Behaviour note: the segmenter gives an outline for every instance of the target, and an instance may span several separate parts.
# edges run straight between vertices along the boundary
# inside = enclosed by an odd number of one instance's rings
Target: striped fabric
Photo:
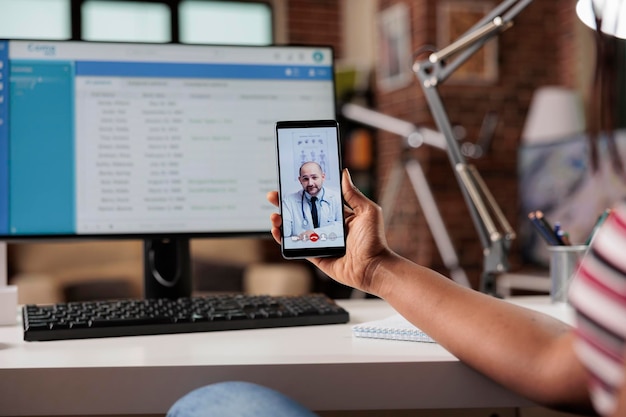
[[[597,412],[603,415],[609,415],[616,406],[619,389],[624,382],[623,368],[626,334],[626,203],[614,209],[594,238],[589,251],[583,260],[571,285],[569,295],[570,302],[577,312],[577,339],[575,348],[579,357],[590,373],[589,389]]]

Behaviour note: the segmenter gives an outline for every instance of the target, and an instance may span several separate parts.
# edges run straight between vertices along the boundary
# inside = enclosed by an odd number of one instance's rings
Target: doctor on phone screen
[[[342,211],[343,207],[341,195],[336,191],[324,186],[325,174],[319,164],[315,162],[306,162],[300,166],[298,179],[303,189],[283,197],[283,232],[285,237],[294,240],[308,241],[312,233],[332,240],[343,236]]]

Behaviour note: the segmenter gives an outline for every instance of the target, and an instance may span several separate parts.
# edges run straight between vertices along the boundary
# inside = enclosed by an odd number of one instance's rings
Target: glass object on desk
[[[580,261],[588,249],[588,245],[578,245],[566,246],[549,246],[548,249],[550,256],[550,275],[551,285],[550,294],[552,303],[567,302],[569,285],[573,276],[576,272]]]

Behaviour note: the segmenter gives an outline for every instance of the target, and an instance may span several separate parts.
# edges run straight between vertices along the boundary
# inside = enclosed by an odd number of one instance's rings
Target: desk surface
[[[0,328],[0,416],[142,414],[164,413],[177,398],[197,387],[222,380],[248,380],[278,389],[314,410],[353,410],[496,407],[519,407],[534,405],[496,384],[462,364],[438,344],[354,338],[351,333],[351,325],[390,316],[396,312],[384,301],[367,299],[338,301],[352,314],[350,324],[273,329],[243,330],[221,332],[44,342],[23,342],[21,325]],[[525,297],[516,302],[547,313],[569,322],[572,313],[566,306],[550,304],[548,297]]]

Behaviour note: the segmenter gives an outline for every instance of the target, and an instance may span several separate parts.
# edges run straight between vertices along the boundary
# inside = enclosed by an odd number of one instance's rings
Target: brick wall
[[[514,21],[514,26],[498,37],[498,80],[489,85],[443,83],[438,89],[451,122],[466,129],[468,141],[474,142],[479,133],[484,115],[490,111],[496,111],[499,119],[493,142],[488,154],[481,158],[467,161],[476,166],[513,228],[518,231],[517,151],[526,114],[533,92],[539,87],[546,85],[574,86],[576,82],[576,56],[574,52],[574,0],[569,0],[534,1]],[[438,149],[425,146],[410,152],[422,165],[461,262],[473,285],[477,289],[483,264],[482,247],[456,180],[446,153]],[[447,274],[419,205],[406,179],[394,205],[387,233],[390,245],[402,255]],[[289,0],[288,5],[288,34],[290,43],[334,45],[338,58],[342,56],[340,0]],[[375,101],[377,110],[422,126],[435,128],[430,111],[415,77],[409,86],[388,92],[375,88]],[[410,16],[412,50],[437,43],[437,8],[444,0],[379,0],[379,9],[383,10],[399,2],[407,4]],[[403,148],[403,140],[386,132],[376,132],[376,165],[378,198],[385,188],[391,167],[398,161]],[[517,245],[514,241],[509,259],[512,271],[521,268]]]
[[[334,47],[336,56],[340,58],[342,54],[341,19],[341,10],[339,0],[288,0],[287,6],[288,10],[288,33],[289,43],[296,44],[309,44],[330,45]]]

